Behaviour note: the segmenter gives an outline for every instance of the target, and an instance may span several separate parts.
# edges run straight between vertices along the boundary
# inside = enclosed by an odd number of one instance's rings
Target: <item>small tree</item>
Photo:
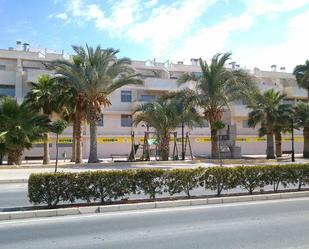
[[[53,121],[52,128],[52,132],[56,134],[56,159],[55,168],[55,172],[57,172],[58,158],[58,153],[59,149],[58,139],[59,135],[63,133],[64,130],[68,127],[68,123],[64,120],[61,120],[61,119],[54,122]]]

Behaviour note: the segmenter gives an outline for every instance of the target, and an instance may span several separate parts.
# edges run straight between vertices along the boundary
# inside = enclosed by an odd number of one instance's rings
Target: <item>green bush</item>
[[[165,178],[164,176],[165,170],[161,169],[139,169],[141,170],[136,170],[135,175],[135,182],[137,189],[137,193],[139,193],[142,191],[145,195],[149,195],[150,199],[155,199],[157,194],[162,194],[164,190],[165,186]]]
[[[221,195],[222,190],[227,190],[235,188],[237,185],[237,180],[235,172],[235,169],[231,167],[221,167],[217,166],[219,167],[211,167],[207,168],[204,174],[203,178],[202,185],[207,189],[213,190],[217,192],[217,196]]]
[[[267,172],[265,166],[239,166],[234,168],[236,176],[237,186],[239,186],[244,189],[248,190],[249,194],[252,194],[255,189],[259,187],[260,188],[264,187],[266,182],[265,179],[266,174],[265,173]]]
[[[183,192],[189,197],[190,197],[190,191],[199,187],[200,183],[201,176],[203,175],[205,169],[199,168],[195,169],[174,169],[166,172],[165,175],[165,183],[167,188],[167,192],[171,195],[177,194]]]
[[[135,193],[143,193],[153,200],[159,194],[167,192],[171,195],[178,194],[184,192],[189,198],[191,195],[191,191],[203,185],[205,189],[215,190],[217,195],[221,195],[223,190],[229,190],[238,187],[248,190],[251,195],[255,189],[270,185],[276,193],[281,183],[283,187],[292,186],[297,186],[297,190],[301,190],[302,186],[309,184],[309,165],[277,165],[269,166],[250,166],[228,167],[215,167],[191,169],[180,169],[166,170],[153,168],[136,170],[91,171],[80,173],[53,173],[31,174],[28,183],[28,196],[31,203],[38,204],[47,204],[48,207],[54,207],[60,202],[74,202],[77,200],[84,200],[89,203],[98,200],[103,203],[123,198]]]
[[[28,181],[28,196],[31,203],[38,204],[44,203],[48,205],[48,207],[53,207],[57,205],[61,201],[67,201],[74,202],[76,195],[75,186],[76,182],[77,174],[73,173],[44,173],[40,174],[31,174]]]

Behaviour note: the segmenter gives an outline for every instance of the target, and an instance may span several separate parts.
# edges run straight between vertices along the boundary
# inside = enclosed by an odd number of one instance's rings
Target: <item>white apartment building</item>
[[[176,91],[187,86],[194,89],[194,84],[188,83],[180,87],[177,84],[177,79],[183,72],[201,72],[196,59],[191,59],[191,65],[186,65],[181,62],[175,64],[169,62],[161,63],[154,60],[142,61],[133,61],[133,66],[141,76],[144,81],[144,85],[125,86],[110,95],[111,106],[103,109],[101,118],[98,122],[98,153],[100,158],[110,157],[111,154],[129,154],[131,149],[131,132],[135,131],[135,143],[143,143],[144,133],[148,127],[140,123],[137,127],[131,126],[132,113],[136,106],[145,102],[152,101],[157,97],[169,91]],[[8,95],[16,98],[18,102],[22,102],[23,98],[29,90],[29,81],[36,81],[39,75],[53,73],[45,69],[44,62],[65,58],[62,54],[45,49],[33,49],[27,43],[16,42],[16,48],[0,49],[0,95]],[[265,138],[259,138],[257,129],[247,128],[248,111],[245,101],[237,101],[230,106],[230,110],[225,113],[224,122],[229,125],[231,144],[241,148],[241,154],[265,154],[266,146]],[[293,75],[285,72],[283,66],[278,71],[275,64],[270,71],[262,71],[256,68],[251,72],[260,90],[267,90],[273,88],[287,94],[288,101],[295,101],[307,98],[307,92],[299,88]],[[189,132],[193,155],[210,155],[210,132],[209,125],[205,121],[205,126],[201,128],[197,127],[191,130],[186,127],[184,131]],[[59,139],[60,147],[60,154],[64,152],[70,158],[72,138],[72,127],[68,127]],[[83,157],[87,159],[89,152],[89,129],[86,125],[83,129]],[[295,149],[297,153],[302,153],[303,140],[302,131],[295,131]],[[25,155],[42,155],[43,148],[41,144],[37,144],[29,151],[25,151]],[[291,150],[290,134],[285,134],[283,138],[283,150]],[[55,138],[52,137],[50,148],[51,158],[55,157]],[[179,139],[182,133],[179,127],[177,131]],[[177,142],[179,155],[181,150],[180,142]],[[239,67],[234,63],[231,67]],[[138,151],[137,156],[142,153]]]

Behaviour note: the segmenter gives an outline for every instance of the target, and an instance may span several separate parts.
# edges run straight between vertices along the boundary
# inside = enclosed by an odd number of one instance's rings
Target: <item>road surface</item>
[[[1,249],[68,249],[166,249],[271,249],[309,249],[309,199],[291,199],[287,200],[204,206],[162,209],[142,211],[121,212],[115,213],[60,217],[24,220],[17,220],[0,222],[0,241]]]

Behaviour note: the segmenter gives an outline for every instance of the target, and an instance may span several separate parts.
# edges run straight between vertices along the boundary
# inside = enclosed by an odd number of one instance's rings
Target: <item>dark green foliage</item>
[[[249,194],[252,194],[255,189],[259,187],[261,188],[264,187],[265,183],[266,167],[264,166],[240,166],[235,168],[235,172],[237,179],[238,183],[237,185],[249,191]]]
[[[200,180],[204,172],[204,169],[200,168],[196,168],[198,169],[176,169],[169,171],[168,170],[165,174],[166,184],[167,190],[170,195],[179,194],[177,193],[185,192],[188,197],[190,197],[190,191],[197,188],[200,184]]]
[[[53,207],[57,205],[61,201],[67,201],[74,202],[76,195],[76,179],[78,175],[74,173],[44,173],[40,174],[31,174],[29,178],[28,185],[28,196],[30,201],[35,204],[41,204],[43,203],[48,205],[48,207]]]
[[[155,199],[157,194],[162,194],[164,189],[165,179],[164,175],[165,171],[166,170],[160,169],[141,169],[136,171],[135,178],[137,189],[138,192],[142,191],[145,195],[149,195],[150,199]]]
[[[280,185],[284,187],[291,186],[297,186],[297,190],[301,190],[302,186],[309,183],[309,164],[294,165],[278,165],[256,166],[222,167],[215,167],[191,169],[180,169],[166,170],[153,168],[153,169],[101,171],[91,171],[80,173],[55,173],[33,174],[30,176],[28,184],[28,194],[30,202],[37,204],[46,204],[50,207],[54,207],[60,202],[73,202],[77,200],[84,200],[89,203],[98,200],[102,203],[124,198],[134,193],[143,193],[151,199],[155,199],[157,195],[167,192],[172,195],[185,192],[188,197],[192,196],[189,192],[203,185],[206,189],[215,190],[217,195],[220,195],[223,190],[229,190],[239,187],[247,190],[251,195],[255,189],[269,185],[273,186],[274,192],[277,192]]]
[[[202,182],[205,187],[205,189],[209,189],[214,190],[217,192],[217,196],[221,195],[222,190],[228,190],[236,187],[237,185],[237,178],[235,172],[235,168],[229,167],[211,167],[207,168],[203,176],[203,182]]]

